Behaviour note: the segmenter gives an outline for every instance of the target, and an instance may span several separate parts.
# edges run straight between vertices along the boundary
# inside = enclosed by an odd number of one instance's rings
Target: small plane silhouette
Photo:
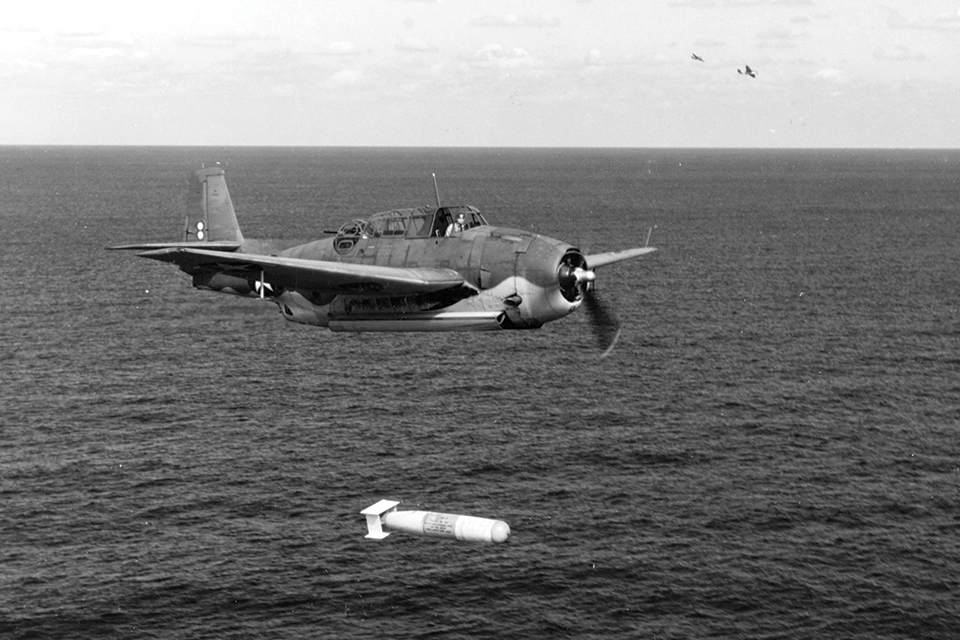
[[[747,75],[753,78],[756,78],[757,72],[749,67],[749,65],[745,65],[745,70],[738,69],[738,74]]]
[[[692,59],[698,61],[704,62],[703,58],[694,53],[692,53],[691,56]]]

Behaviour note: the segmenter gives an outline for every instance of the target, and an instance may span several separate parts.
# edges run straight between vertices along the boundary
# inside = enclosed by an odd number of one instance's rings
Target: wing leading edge
[[[175,264],[189,274],[207,270],[242,276],[249,276],[288,289],[335,294],[349,293],[354,295],[399,296],[432,293],[465,285],[464,277],[453,269],[419,268],[403,268],[248,254],[243,254],[184,247],[169,247],[137,254],[142,257]]]

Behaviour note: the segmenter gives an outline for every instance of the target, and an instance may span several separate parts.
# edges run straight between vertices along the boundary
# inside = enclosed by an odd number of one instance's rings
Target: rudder
[[[233,242],[239,244],[243,244],[243,236],[240,229],[226,183],[224,171],[218,167],[196,169],[191,175],[190,188],[188,194],[188,206],[184,232],[184,242]]]

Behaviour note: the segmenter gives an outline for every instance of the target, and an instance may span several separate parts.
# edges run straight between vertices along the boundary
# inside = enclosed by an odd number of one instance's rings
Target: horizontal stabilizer
[[[398,501],[384,500],[383,499],[360,512],[367,517],[368,533],[365,537],[373,539],[382,539],[388,536],[389,532],[383,531],[381,517],[385,514],[391,512],[396,511],[396,507],[400,504]]]
[[[609,264],[641,256],[656,251],[654,247],[643,247],[613,252],[609,252],[586,256],[586,261],[589,269],[595,269]]]

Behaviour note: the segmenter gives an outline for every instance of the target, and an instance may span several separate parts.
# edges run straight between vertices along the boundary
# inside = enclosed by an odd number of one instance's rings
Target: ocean
[[[0,447],[0,636],[7,638],[870,638],[956,638],[960,618],[960,151],[835,150],[1,147],[0,160],[0,361],[4,375]],[[175,267],[104,249],[111,245],[180,238],[190,170],[220,161],[245,236],[314,239],[355,216],[434,203],[433,172],[444,204],[473,204],[495,225],[530,230],[600,252],[651,244],[658,252],[599,270],[598,290],[623,321],[622,337],[609,357],[601,358],[583,311],[534,331],[436,334],[341,334],[285,322],[271,303],[198,291]],[[503,519],[513,531],[504,545],[486,545],[397,533],[381,541],[368,540],[361,510],[381,499],[402,500],[400,507]]]

